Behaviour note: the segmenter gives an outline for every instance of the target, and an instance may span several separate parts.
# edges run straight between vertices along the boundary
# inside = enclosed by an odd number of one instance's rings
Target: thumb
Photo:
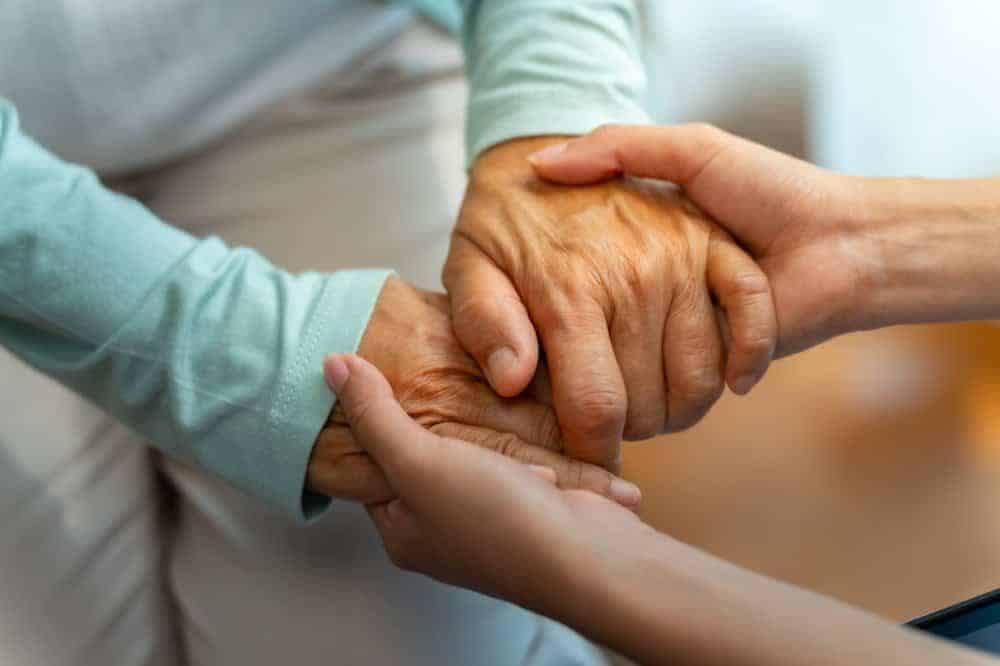
[[[528,157],[539,177],[561,184],[578,185],[595,183],[610,179],[622,174],[669,181],[684,187],[689,187],[710,161],[721,150],[729,136],[721,130],[707,125],[694,124],[673,126],[613,125],[602,126],[589,134],[562,144],[551,146]]]
[[[324,361],[324,375],[330,387],[337,395],[356,441],[375,461],[387,476],[391,484],[400,477],[399,471],[405,466],[404,459],[407,452],[433,436],[408,416],[397,401],[387,380],[372,364],[357,356],[350,354],[329,355]]]
[[[453,327],[457,339],[464,349],[475,359],[496,392],[503,397],[512,397],[519,394],[527,387],[535,373],[538,361],[538,345],[537,334],[517,291],[506,274],[476,246],[460,236],[454,236],[443,276],[443,282],[449,294]]]

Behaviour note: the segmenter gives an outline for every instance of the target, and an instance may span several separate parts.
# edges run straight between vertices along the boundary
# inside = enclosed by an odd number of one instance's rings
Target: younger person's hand
[[[577,577],[587,577],[612,560],[617,549],[633,549],[636,534],[654,533],[632,512],[590,491],[558,489],[552,469],[525,465],[500,454],[457,439],[439,436],[421,427],[399,406],[386,379],[369,363],[354,355],[329,356],[325,366],[326,378],[338,397],[357,442],[381,469],[396,499],[368,507],[392,560],[401,567],[553,614],[562,613],[572,603]]]

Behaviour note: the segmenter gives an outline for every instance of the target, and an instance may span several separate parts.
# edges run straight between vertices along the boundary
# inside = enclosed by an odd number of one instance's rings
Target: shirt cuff
[[[393,272],[386,270],[360,270],[338,272],[328,277],[322,293],[316,303],[307,333],[299,344],[296,359],[281,378],[263,444],[265,450],[270,451],[270,463],[259,467],[255,472],[259,478],[250,480],[250,485],[258,489],[257,494],[281,506],[301,521],[314,521],[328,509],[331,499],[306,489],[306,473],[314,445],[336,402],[336,398],[325,382],[322,370],[323,359],[327,354],[356,352],[385,281]]]
[[[488,95],[470,101],[466,140],[468,148],[468,167],[470,168],[478,156],[493,146],[512,139],[548,135],[583,135],[602,125],[611,123],[630,124],[648,124],[651,118],[643,108],[632,100],[610,94],[589,94],[580,91],[570,92],[556,88],[550,91],[539,91],[518,95],[506,95],[498,99]]]

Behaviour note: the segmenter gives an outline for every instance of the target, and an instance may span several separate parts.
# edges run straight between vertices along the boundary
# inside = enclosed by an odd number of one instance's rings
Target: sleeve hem
[[[611,123],[648,124],[651,118],[640,105],[630,100],[616,100],[606,96],[596,96],[566,94],[563,89],[509,97],[502,100],[490,99],[473,100],[470,104],[467,132],[468,157],[466,167],[470,168],[480,154],[494,146],[512,139],[548,135],[583,135],[601,125]]]
[[[268,484],[279,493],[273,498],[300,522],[308,523],[316,521],[331,507],[332,499],[306,489],[307,468],[316,439],[336,402],[336,398],[326,384],[322,374],[322,359],[329,353],[356,352],[385,282],[392,273],[387,270],[360,270],[339,272],[330,277],[314,309],[314,315],[307,325],[311,332],[300,345],[295,361],[282,381],[288,388],[287,399],[272,420],[270,431],[272,438],[270,444],[274,453],[274,464],[285,469],[270,470],[274,475]]]

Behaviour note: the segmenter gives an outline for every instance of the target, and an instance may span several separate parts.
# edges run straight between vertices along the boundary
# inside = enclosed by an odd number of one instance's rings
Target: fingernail
[[[756,375],[748,374],[737,378],[733,383],[731,389],[738,395],[746,395],[755,386],[758,381],[758,377]]]
[[[567,149],[568,142],[549,146],[528,156],[527,159],[532,165],[538,165],[555,160]]]
[[[641,501],[641,492],[638,486],[632,483],[616,477],[612,482],[609,489],[611,497],[617,502],[626,506],[637,506]]]
[[[350,372],[342,356],[340,355],[328,355],[324,362],[324,372],[326,380],[335,392],[340,392],[349,377]]]
[[[516,355],[512,349],[508,347],[501,347],[492,352],[488,358],[487,363],[487,368],[491,384],[496,388],[499,378],[509,375],[514,369],[517,359]]]

